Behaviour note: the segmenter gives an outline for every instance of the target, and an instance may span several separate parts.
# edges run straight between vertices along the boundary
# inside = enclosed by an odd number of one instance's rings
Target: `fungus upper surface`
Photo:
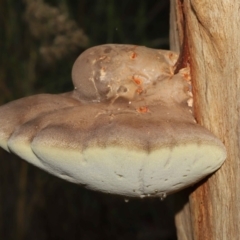
[[[74,88],[72,92],[57,95],[43,94],[28,97],[11,102],[0,107],[0,146],[6,150],[14,153],[38,167],[66,180],[83,185],[91,189],[132,197],[161,196],[171,193],[193,184],[214,171],[221,166],[226,157],[226,152],[222,143],[210,132],[196,123],[192,114],[190,105],[191,95],[189,76],[189,69],[182,69],[179,73],[174,75],[174,66],[177,60],[177,54],[169,51],[150,49],[142,46],[108,44],[91,48],[81,54],[74,64],[72,74]]]

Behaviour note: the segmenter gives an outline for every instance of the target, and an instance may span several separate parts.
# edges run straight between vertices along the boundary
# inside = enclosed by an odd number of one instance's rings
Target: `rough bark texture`
[[[239,72],[240,68],[240,63],[239,59],[240,53],[240,0],[203,0],[201,1],[195,0],[172,1],[172,11],[177,11],[177,13],[172,13],[176,18],[176,22],[172,23],[179,28],[179,23],[182,20],[177,17],[181,15],[178,11],[183,11],[185,18],[186,36],[188,40],[194,99],[194,112],[198,123],[206,127],[223,141],[227,149],[228,157],[222,168],[197,187],[189,195],[189,204],[185,200],[185,205],[176,216],[176,221],[179,240],[206,240],[210,239],[212,240],[239,239],[240,233],[239,225],[240,221],[240,149],[239,142],[240,130],[239,126],[240,80]],[[183,8],[176,7],[182,3]],[[178,35],[180,31],[176,32],[176,27],[174,32]]]

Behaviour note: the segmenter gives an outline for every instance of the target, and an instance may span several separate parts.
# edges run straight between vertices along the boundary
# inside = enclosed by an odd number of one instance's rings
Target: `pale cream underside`
[[[202,145],[192,144],[179,145],[172,148],[164,148],[148,153],[143,151],[129,150],[120,147],[94,148],[89,148],[82,152],[72,149],[62,149],[48,146],[33,141],[31,145],[12,141],[8,141],[8,145],[10,150],[22,158],[35,165],[63,179],[79,184],[83,184],[87,188],[100,191],[132,197],[161,196],[178,190],[192,184],[220,167],[226,157],[226,153],[219,147],[214,145],[200,144]]]

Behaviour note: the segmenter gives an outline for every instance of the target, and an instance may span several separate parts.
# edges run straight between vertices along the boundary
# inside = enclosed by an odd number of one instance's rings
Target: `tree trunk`
[[[179,45],[187,41],[187,50],[185,49],[183,54],[189,54],[189,61],[191,70],[194,100],[194,112],[197,122],[211,131],[222,140],[227,149],[228,157],[221,169],[197,186],[188,196],[188,201],[176,215],[176,221],[179,240],[210,240],[239,239],[240,233],[240,160],[239,162],[240,152],[239,140],[240,132],[239,126],[240,80],[240,0],[228,0],[172,0],[171,13],[172,26],[171,41],[172,46]],[[184,37],[180,35],[185,31]]]

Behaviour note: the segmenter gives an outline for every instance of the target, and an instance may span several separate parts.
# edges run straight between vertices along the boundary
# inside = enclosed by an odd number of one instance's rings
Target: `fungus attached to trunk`
[[[72,75],[74,86],[73,92],[56,95],[42,94],[24,98],[9,103],[0,107],[0,146],[6,150],[15,154],[38,167],[66,180],[83,185],[90,189],[132,197],[159,196],[174,192],[193,184],[218,169],[226,158],[226,152],[222,143],[209,131],[196,123],[191,110],[191,88],[189,78],[189,69],[181,69],[178,74],[174,74],[174,66],[178,57],[175,53],[168,51],[151,49],[141,46],[108,44],[91,48],[81,54],[73,66]]]

